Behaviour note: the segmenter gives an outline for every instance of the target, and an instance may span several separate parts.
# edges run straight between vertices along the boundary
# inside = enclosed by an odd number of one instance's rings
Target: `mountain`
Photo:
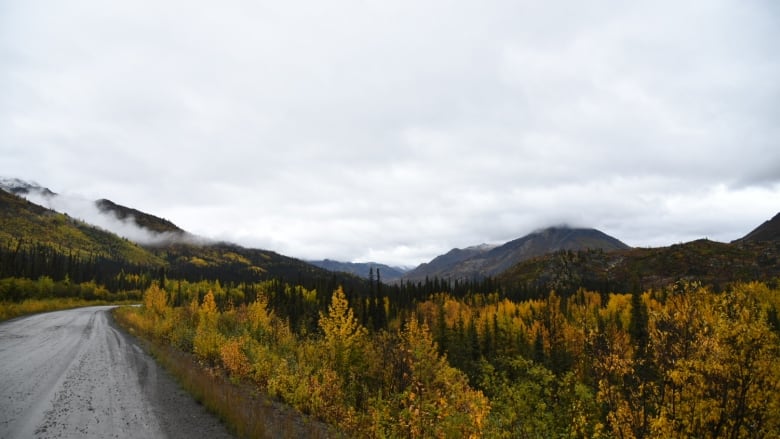
[[[427,278],[431,279],[436,277],[441,278],[449,277],[447,275],[454,267],[463,262],[483,254],[496,247],[485,244],[473,246],[462,249],[458,248],[454,248],[445,254],[437,256],[428,263],[423,263],[414,269],[409,271],[402,276],[403,280],[421,281]]]
[[[29,201],[33,202],[114,233],[142,245],[163,245],[171,242],[185,240],[195,240],[199,238],[189,234],[168,220],[128,207],[118,204],[106,199],[94,201],[68,194],[58,194],[36,183],[14,178],[0,178],[0,188],[25,198]]]
[[[0,188],[16,195],[26,195],[32,192],[37,192],[45,196],[53,196],[58,195],[49,189],[44,187],[35,182],[26,181],[16,178],[10,178],[0,177]]]
[[[553,290],[563,293],[571,293],[582,287],[606,293],[662,288],[679,280],[695,280],[712,286],[717,290],[735,281],[771,281],[780,277],[780,236],[776,234],[778,215],[744,237],[731,243],[723,243],[702,239],[666,247],[625,249],[608,252],[600,251],[560,251],[520,262],[499,275],[496,279],[506,290],[534,295],[541,295]]]
[[[159,234],[166,233],[170,233],[175,235],[184,236],[186,232],[168,220],[131,208],[117,204],[107,199],[95,200],[95,204],[102,213],[109,213],[114,215],[117,219],[125,221],[131,220],[138,226]]]
[[[7,248],[14,247],[17,251],[24,248],[42,245],[58,249],[62,252],[68,252],[83,255],[91,255],[111,260],[150,266],[161,266],[164,262],[152,253],[134,243],[86,223],[30,202],[5,190],[0,190],[0,246]]]
[[[462,250],[456,249],[436,258],[427,264],[423,264],[405,275],[403,279],[416,281],[436,277],[456,280],[482,278],[488,276],[495,276],[522,261],[561,250],[577,250],[594,249],[610,251],[630,248],[617,239],[595,229],[577,228],[558,226],[536,231],[525,236],[493,248],[483,246]]]
[[[563,226],[544,229],[507,243],[490,251],[481,258],[485,260],[482,271],[493,277],[521,261],[560,250],[575,250],[598,249],[607,251],[625,249],[629,248],[627,245],[615,238],[595,229],[573,228]]]
[[[774,241],[780,240],[780,212],[770,220],[766,221],[742,238],[734,241],[735,242],[751,242]]]
[[[166,220],[104,200],[97,203],[114,216],[124,215],[124,219],[132,217],[140,229],[156,233],[176,233],[189,238],[140,245],[101,228],[33,203],[6,190],[0,190],[0,277],[22,277],[35,278],[46,275],[61,279],[67,276],[76,281],[94,280],[99,283],[114,283],[119,273],[156,277],[163,270],[169,277],[193,280],[210,279],[238,283],[274,279],[326,290],[342,285],[347,289],[362,286],[365,281],[347,274],[335,274],[300,260],[266,250],[244,248],[235,244],[210,242],[196,238]]]
[[[340,272],[349,273],[364,279],[369,279],[369,274],[372,268],[375,274],[378,272],[383,282],[392,282],[402,277],[407,270],[399,267],[394,267],[373,262],[360,263],[344,262],[336,261],[328,259],[322,260],[314,260],[306,261],[309,263],[332,272]]]

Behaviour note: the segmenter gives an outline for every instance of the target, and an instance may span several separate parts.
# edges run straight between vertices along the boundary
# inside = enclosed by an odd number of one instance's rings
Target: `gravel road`
[[[163,370],[128,336],[114,326],[109,307],[89,307],[41,314],[16,319],[0,324],[0,438],[62,437],[67,438],[154,438],[232,437],[221,423],[180,388],[167,372]]]

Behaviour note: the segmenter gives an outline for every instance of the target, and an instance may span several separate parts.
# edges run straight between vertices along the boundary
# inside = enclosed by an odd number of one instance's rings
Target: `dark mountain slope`
[[[131,218],[137,226],[144,228],[156,233],[171,233],[180,235],[184,235],[186,232],[171,222],[165,219],[131,208],[117,204],[107,199],[99,199],[95,203],[99,210],[104,213],[113,213],[119,220],[126,220]]]
[[[780,240],[780,212],[771,219],[765,222],[742,238],[741,238],[733,242],[751,242],[774,241]]]
[[[247,248],[234,244],[222,242],[221,243],[201,244],[174,243],[163,246],[148,247],[150,251],[167,261],[168,275],[173,278],[181,278],[193,280],[204,279],[216,279],[232,282],[251,282],[272,279],[313,287],[327,283],[334,289],[340,284],[344,286],[360,285],[364,283],[362,279],[347,273],[334,273],[303,261],[266,250]]]
[[[607,251],[625,249],[630,248],[617,239],[594,229],[559,227],[551,227],[528,235],[524,237],[507,243],[490,251],[483,256],[485,263],[482,271],[488,275],[495,276],[521,261],[560,250],[573,250],[598,249]]]
[[[474,246],[463,249],[456,248],[451,250],[445,254],[437,256],[428,263],[424,263],[406,273],[401,277],[405,280],[421,281],[427,278],[431,279],[436,278],[446,278],[449,272],[459,264],[465,261],[485,253],[495,247],[484,245]]]
[[[574,250],[597,249],[609,251],[629,248],[624,243],[595,229],[560,227],[551,227],[533,233],[491,249],[485,249],[469,254],[462,251],[453,250],[446,255],[438,257],[428,264],[424,264],[406,275],[403,279],[420,280],[426,276],[457,280],[480,278],[497,275],[518,263],[532,258],[561,250]],[[431,270],[430,266],[435,264],[436,270]]]

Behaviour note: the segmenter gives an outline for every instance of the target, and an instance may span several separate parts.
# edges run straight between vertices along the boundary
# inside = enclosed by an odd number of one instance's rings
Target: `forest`
[[[484,292],[440,282],[409,286],[402,295],[375,281],[365,294],[347,293],[342,287],[323,292],[277,281],[225,286],[213,281],[164,280],[152,283],[143,294],[143,307],[118,309],[116,318],[136,332],[194,354],[204,367],[223,370],[236,382],[250,383],[259,390],[331,425],[348,437],[600,437],[607,438],[688,437],[774,438],[780,436],[780,324],[779,320],[780,294],[776,284],[738,283],[718,292],[695,282],[681,281],[662,289],[620,294],[580,290],[568,295],[549,294],[535,299],[511,299],[499,289]]]

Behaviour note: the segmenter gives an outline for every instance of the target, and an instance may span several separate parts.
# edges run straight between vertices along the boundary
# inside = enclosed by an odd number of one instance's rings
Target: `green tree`
[[[639,355],[644,355],[648,344],[649,338],[648,324],[649,320],[647,307],[642,298],[642,294],[637,291],[633,291],[631,297],[631,317],[628,330],[633,342],[636,346]]]
[[[504,359],[499,371],[486,362],[483,366],[482,385],[490,397],[491,403],[491,437],[506,438],[597,437],[604,427],[599,421],[599,412],[595,397],[591,389],[578,381],[572,373],[568,373],[559,378],[548,369],[520,356],[509,359]]]

